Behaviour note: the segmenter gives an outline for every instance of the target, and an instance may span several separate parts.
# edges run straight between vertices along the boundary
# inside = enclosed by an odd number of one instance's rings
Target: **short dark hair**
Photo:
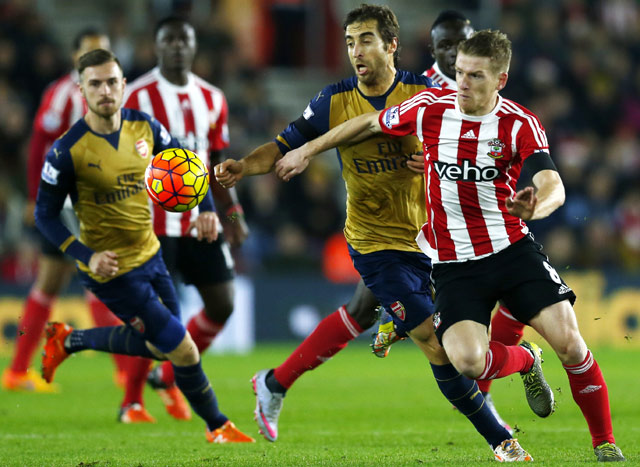
[[[122,71],[122,67],[116,56],[110,51],[102,49],[96,49],[82,55],[78,60],[77,69],[78,73],[81,74],[88,67],[96,66],[111,62],[115,62]]]
[[[194,27],[191,23],[186,17],[174,14],[163,18],[156,23],[154,30],[154,38],[156,38],[161,28],[168,24],[178,23],[185,24],[193,28]]]
[[[94,27],[89,27],[82,30],[75,36],[72,45],[74,53],[79,50],[81,46],[82,41],[87,37],[103,36],[106,34],[99,29]]]
[[[470,25],[470,21],[465,15],[458,11],[452,10],[443,10],[438,16],[434,22],[431,27],[431,32],[439,25],[446,22],[461,21]]]
[[[497,30],[486,29],[475,32],[467,39],[462,41],[458,46],[458,53],[463,53],[467,55],[478,57],[485,57],[490,59],[490,65],[492,70],[497,73],[508,72],[511,58],[512,50],[511,42],[505,34]]]
[[[364,4],[363,2],[359,7],[349,11],[343,24],[343,28],[345,31],[348,26],[356,22],[364,22],[373,19],[377,20],[377,28],[385,44],[390,44],[394,38],[398,39],[398,47],[394,54],[394,64],[397,64],[400,49],[399,44],[399,24],[396,16],[390,8],[386,6]]]

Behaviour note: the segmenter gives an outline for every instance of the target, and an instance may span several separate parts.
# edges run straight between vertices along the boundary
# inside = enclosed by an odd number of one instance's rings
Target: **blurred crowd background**
[[[199,54],[193,71],[225,91],[230,107],[231,146],[226,155],[239,158],[275,136],[302,113],[308,101],[326,85],[352,75],[343,40],[342,21],[346,12],[361,2],[348,0],[120,0],[84,2],[57,0],[0,0],[0,282],[27,286],[34,278],[37,244],[23,222],[26,152],[32,120],[45,86],[69,70],[71,41],[79,30],[95,25],[108,33],[130,81],[154,66],[153,29],[157,20],[176,10],[189,15],[198,31]],[[399,67],[420,73],[433,64],[428,50],[429,28],[441,9],[457,9],[469,17],[476,28],[499,28],[508,34],[515,47],[508,86],[502,94],[532,109],[540,117],[549,137],[551,153],[567,187],[567,203],[547,220],[529,224],[558,268],[616,270],[638,275],[640,266],[640,4],[635,0],[481,0],[445,1],[401,0],[386,2],[398,16],[401,27]],[[238,188],[251,231],[250,238],[236,255],[241,273],[319,269],[341,231],[344,220],[344,188],[335,154],[320,156],[306,172],[285,185],[271,175],[244,180]]]

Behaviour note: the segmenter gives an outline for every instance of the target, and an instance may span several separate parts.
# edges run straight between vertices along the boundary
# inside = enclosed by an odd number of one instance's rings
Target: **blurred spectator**
[[[558,263],[570,268],[624,266],[628,271],[640,272],[640,120],[640,4],[635,0],[502,0],[501,13],[490,26],[504,30],[512,40],[514,52],[510,73],[511,84],[502,94],[521,102],[539,115],[549,137],[552,156],[564,181],[567,194],[565,205],[550,219],[531,223],[532,230]],[[105,23],[129,80],[154,66],[155,54],[149,29],[154,21],[139,23],[134,18],[166,16],[167,9],[191,16],[202,40],[193,71],[225,89],[229,102],[230,155],[240,158],[261,141],[270,139],[294,117],[280,115],[265,82],[266,66],[316,66],[325,71],[334,71],[347,61],[340,31],[341,16],[337,0],[310,2],[298,0],[213,0],[204,6],[191,0],[153,0],[145,3],[117,1]],[[38,12],[50,3],[31,0],[6,0],[0,3],[0,140],[0,158],[4,174],[0,206],[1,252],[14,251],[28,259],[28,248],[18,243],[20,227],[6,208],[24,200],[24,149],[34,111],[45,85],[68,67],[60,37],[52,33],[55,22]],[[343,186],[333,154],[322,157],[303,175],[284,185],[273,177],[257,177],[244,181],[238,188],[252,232],[237,262],[245,271],[262,267],[320,267],[324,245],[343,225]],[[403,36],[401,66],[420,73],[433,63],[426,44],[429,38],[427,25],[437,12],[435,5],[421,13],[426,19],[425,27]],[[86,27],[86,18],[65,18],[64,26]],[[478,15],[478,2],[455,3]],[[411,8],[411,2],[400,2],[394,9]],[[62,11],[66,2],[53,2],[56,11]],[[334,82],[344,77],[336,72]]]

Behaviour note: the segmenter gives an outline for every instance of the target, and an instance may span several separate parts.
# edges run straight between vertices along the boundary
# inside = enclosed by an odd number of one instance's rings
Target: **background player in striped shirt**
[[[401,317],[399,325],[408,331],[428,358],[441,391],[474,425],[495,451],[496,458],[532,459],[499,423],[488,408],[474,381],[462,377],[452,366],[435,338],[430,317],[433,306],[428,288],[430,259],[421,253],[413,240],[426,218],[420,199],[424,202],[424,176],[409,169],[409,162],[420,150],[420,142],[411,137],[397,140],[384,137],[370,139],[355,145],[340,146],[338,154],[347,191],[347,216],[345,234],[355,266],[362,277],[350,302],[326,317],[285,362],[273,370],[261,370],[252,379],[256,400],[256,420],[265,438],[274,442],[278,436],[277,422],[285,393],[303,373],[322,364],[375,322],[378,302]],[[234,184],[244,176],[269,172],[282,155],[336,126],[346,119],[406,99],[410,94],[433,85],[427,77],[395,69],[398,46],[398,25],[395,16],[388,7],[364,5],[348,13],[344,25],[347,50],[356,75],[323,89],[310,103],[300,118],[291,124],[272,142],[259,147],[240,161],[228,160],[215,167],[215,175],[225,186]],[[392,192],[396,198],[390,202]]]
[[[68,283],[75,270],[74,262],[47,240],[36,229],[36,235],[40,238],[41,253],[38,259],[38,270],[36,279],[25,302],[23,314],[18,325],[18,333],[11,365],[2,373],[2,387],[7,390],[50,392],[56,390],[56,385],[46,384],[37,373],[29,369],[32,358],[41,341],[45,324],[49,318],[54,301]],[[86,105],[78,87],[78,73],[74,70],[48,86],[42,97],[33,125],[28,151],[27,174],[28,200],[24,218],[27,225],[34,227],[34,208],[42,168],[45,156],[52,144],[79,119],[85,114]],[[109,38],[95,29],[85,29],[74,38],[72,59],[74,66],[79,57],[89,51],[100,48],[109,49]],[[119,324],[119,320],[91,293],[86,293],[87,301],[95,323],[102,326]],[[117,369],[116,381],[123,386],[128,357],[114,354]],[[64,212],[69,225],[78,225],[72,210],[69,206]]]
[[[201,366],[200,356],[190,335],[180,321],[180,309],[176,292],[160,253],[160,243],[154,233],[143,176],[151,155],[180,145],[158,121],[140,111],[121,108],[126,81],[117,58],[109,51],[98,49],[83,55],[78,64],[81,88],[90,110],[48,151],[36,204],[36,224],[50,241],[76,259],[82,283],[99,297],[126,325],[79,330],[62,323],[49,323],[46,329],[47,338],[42,363],[43,378],[50,382],[60,364],[72,353],[90,349],[171,361],[175,371],[176,382],[186,396],[195,412],[206,422],[206,437],[209,442],[218,443],[255,441],[243,433],[219,410],[215,394]],[[218,235],[218,219],[209,193],[201,203],[201,212],[189,227],[196,229],[199,238],[212,242]],[[67,195],[71,198],[81,226],[79,240],[61,223],[59,216],[62,205]]]
[[[209,165],[221,161],[221,151],[229,145],[227,120],[228,108],[223,91],[190,72],[197,48],[195,28],[187,21],[179,17],[167,17],[156,24],[155,41],[158,66],[131,83],[125,95],[125,107],[138,109],[155,116],[183,146],[199,155]],[[198,207],[186,213],[169,213],[154,205],[153,210],[154,230],[162,245],[163,258],[172,276],[196,287],[205,307],[188,322],[187,327],[200,353],[208,347],[231,315],[234,305],[234,263],[225,234],[233,246],[240,246],[247,236],[248,229],[234,188],[224,189],[211,177],[211,189],[220,212],[225,213],[221,220],[224,230],[213,243],[200,242],[188,228],[190,221],[198,216]],[[170,415],[178,419],[190,419],[190,413],[175,384],[172,365],[168,361],[154,370],[149,380],[160,395]],[[142,404],[142,395],[150,362],[141,359],[131,365],[128,372],[127,387],[123,407],[135,403]]]
[[[512,43],[499,31],[483,30],[460,43],[456,63],[456,79],[459,91],[425,90],[401,104],[351,120],[278,162],[277,173],[286,179],[297,173],[312,155],[339,144],[352,143],[380,133],[402,137],[413,133],[422,141],[425,154],[429,223],[422,228],[416,242],[432,258],[436,313],[433,320],[437,335],[455,367],[468,377],[482,379],[500,378],[526,370],[533,355],[539,368],[539,350],[536,345],[507,346],[487,339],[487,328],[495,301],[502,298],[517,319],[532,326],[555,350],[567,374],[573,397],[586,419],[597,461],[625,461],[614,440],[606,382],[598,365],[580,334],[572,305],[576,296],[560,277],[531,235],[524,221],[545,218],[564,203],[564,187],[550,156],[545,132],[537,117],[530,110],[498,95],[507,83]],[[516,192],[516,186],[523,164],[527,164],[533,175],[533,185]],[[536,385],[531,389],[547,391],[553,404],[553,395],[549,388]]]

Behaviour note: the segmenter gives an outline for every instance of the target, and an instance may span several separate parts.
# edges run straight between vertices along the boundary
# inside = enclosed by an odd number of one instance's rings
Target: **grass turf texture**
[[[213,384],[223,411],[240,429],[256,438],[256,444],[212,445],[205,442],[203,422],[195,416],[191,422],[176,422],[166,414],[158,397],[148,388],[145,393],[146,406],[159,422],[152,425],[125,425],[115,422],[122,392],[112,382],[113,367],[108,356],[98,353],[79,354],[62,364],[55,379],[63,388],[61,393],[52,395],[0,392],[0,466],[93,466],[320,465],[384,465],[461,464],[472,465],[493,463],[492,452],[468,422],[447,403],[438,391],[427,362],[414,345],[404,342],[395,345],[389,357],[383,360],[375,358],[362,343],[352,344],[331,361],[299,379],[286,398],[279,426],[279,441],[270,444],[258,434],[253,418],[254,400],[249,381],[255,371],[281,362],[296,345],[259,346],[252,354],[244,356],[204,356],[204,367]],[[547,348],[543,367],[548,380],[556,392],[557,411],[547,419],[539,419],[528,409],[520,379],[517,375],[495,382],[492,389],[494,399],[503,417],[518,429],[517,437],[538,463],[553,465],[574,465],[595,462],[586,424],[572,398],[566,376],[556,356]],[[595,354],[608,380],[616,438],[628,460],[627,465],[640,464],[640,406],[638,398],[640,351],[595,349]],[[7,357],[0,359],[0,368],[8,364]]]

